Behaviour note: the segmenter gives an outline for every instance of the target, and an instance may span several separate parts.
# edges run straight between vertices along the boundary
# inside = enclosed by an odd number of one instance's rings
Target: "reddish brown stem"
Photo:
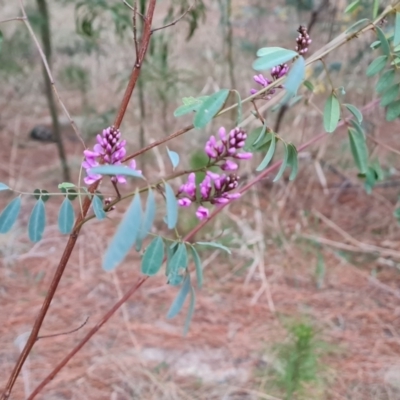
[[[46,378],[42,381],[30,395],[27,400],[31,400],[35,398],[38,393],[42,391],[42,390],[58,373],[70,360],[90,339],[94,335],[114,314],[139,288],[148,278],[147,276],[142,278],[126,292],[124,296],[111,308],[95,326],[91,329],[74,349],[60,362]]]
[[[147,146],[128,156],[122,161],[123,163],[136,157],[146,152],[151,149],[182,135],[187,132],[193,129],[194,129],[194,125],[189,125],[175,132],[167,137],[164,138],[154,142]]]
[[[9,399],[12,389],[21,370],[37,339],[42,324],[47,313],[60,281],[75,245],[79,235],[82,224],[81,223],[87,215],[91,202],[90,198],[86,197],[82,207],[82,212],[78,217],[59,263],[43,304],[35,321],[30,335],[23,350],[20,354],[2,395],[0,400],[5,400]],[[144,24],[143,40],[142,41],[139,60],[136,61],[118,113],[113,126],[119,127],[125,114],[128,105],[139,76],[141,67],[148,47],[151,36],[151,26],[155,8],[156,0],[150,0],[150,2]],[[100,182],[99,180],[90,186],[89,190],[92,194],[96,190]]]
[[[119,128],[129,103],[134,89],[140,74],[142,64],[149,45],[150,40],[151,36],[151,26],[155,8],[156,4],[156,0],[151,0],[148,9],[146,16],[144,18],[144,25],[141,43],[139,52],[139,56],[134,66],[132,71],[131,78],[126,89],[123,99],[114,123],[115,127]]]

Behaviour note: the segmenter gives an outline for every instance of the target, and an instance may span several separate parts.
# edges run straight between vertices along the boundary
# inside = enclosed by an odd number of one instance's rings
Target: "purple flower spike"
[[[102,135],[97,135],[96,138],[97,143],[92,150],[85,150],[84,152],[85,160],[83,161],[82,166],[86,171],[87,175],[84,179],[85,183],[89,185],[102,178],[102,175],[90,173],[90,168],[104,164],[120,165],[126,154],[126,141],[124,140],[120,141],[121,135],[121,131],[112,126],[103,130]],[[126,183],[126,178],[123,176],[115,176],[110,179],[115,183]],[[135,161],[132,161],[129,167],[136,170],[136,165]]]
[[[240,193],[233,193],[239,184],[239,177],[235,174],[218,174],[208,169],[203,180],[199,185],[198,191],[196,185],[196,176],[192,172],[188,177],[187,182],[182,185],[177,192],[178,204],[183,207],[188,207],[195,202],[199,204],[196,214],[197,218],[203,219],[208,217],[209,211],[202,205],[206,202],[217,205],[222,205],[240,197]],[[238,170],[239,164],[232,159],[241,160],[246,160],[252,158],[252,153],[240,152],[245,145],[247,134],[242,128],[237,127],[228,132],[222,126],[218,131],[219,141],[216,136],[211,136],[205,146],[205,151],[209,158],[209,166],[218,167],[223,171],[229,172]],[[276,67],[275,71],[280,71],[280,67]],[[261,76],[257,77],[261,82]]]
[[[206,208],[202,206],[201,206],[197,209],[196,213],[196,217],[200,220],[204,220],[202,219],[208,218],[209,214],[209,210]]]
[[[300,55],[304,55],[308,52],[308,48],[312,41],[305,26],[300,26],[298,30],[299,34],[299,35],[296,39],[296,44],[297,44],[295,49]]]

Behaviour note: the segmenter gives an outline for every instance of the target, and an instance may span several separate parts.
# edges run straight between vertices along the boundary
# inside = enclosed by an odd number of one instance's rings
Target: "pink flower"
[[[238,165],[234,162],[230,160],[228,160],[223,164],[221,165],[221,169],[225,171],[233,171],[238,169]]]
[[[202,206],[201,206],[197,209],[196,213],[196,217],[200,220],[204,220],[202,219],[208,218],[209,214],[209,210],[206,208]]]
[[[188,198],[182,198],[178,200],[178,204],[183,207],[189,207],[191,204],[192,203],[190,199]]]

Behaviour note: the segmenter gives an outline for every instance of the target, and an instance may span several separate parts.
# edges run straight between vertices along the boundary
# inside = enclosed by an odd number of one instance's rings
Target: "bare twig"
[[[33,400],[36,396],[58,373],[74,356],[106,322],[110,319],[119,308],[128,300],[131,295],[137,291],[140,287],[148,278],[148,276],[142,278],[134,285],[126,293],[103,317],[85,336],[81,341],[53,370],[36,388],[28,398],[27,400]]]
[[[346,240],[352,244],[353,246],[358,247],[359,251],[371,253],[377,253],[381,254],[385,256],[394,257],[397,259],[400,259],[400,252],[369,244],[361,242],[354,238],[328,218],[318,211],[313,209],[313,214],[323,221],[325,224],[338,233]]]
[[[134,1],[133,14],[133,32],[135,49],[136,57],[136,62],[138,62],[139,56],[139,46],[137,32],[137,17],[136,19],[137,11],[137,4],[136,0]]]
[[[64,181],[70,181],[70,173],[60,127],[57,107],[54,98],[50,80],[43,63],[43,76],[45,83],[45,92],[52,121],[52,126],[61,164]],[[48,9],[46,0],[37,0],[38,9],[42,17],[41,32],[41,38],[42,40],[45,58],[50,68],[51,65],[52,53],[50,25]]]
[[[366,135],[367,138],[377,144],[377,145],[382,147],[389,151],[398,155],[400,155],[400,151],[382,142],[371,135]]]
[[[76,332],[82,328],[86,325],[89,319],[89,315],[84,322],[78,327],[72,330],[60,333],[47,335],[39,336],[36,339],[36,341],[47,338],[56,337],[66,335],[68,335]]]
[[[156,28],[152,29],[151,33],[170,27],[175,25],[189,13],[194,6],[195,3],[193,3],[182,15],[170,23],[167,24],[161,27]]]
[[[3,23],[5,23],[13,21],[23,21],[27,19],[26,17],[16,17],[12,18],[3,20],[0,20],[0,24]]]
[[[22,19],[26,26],[38,50],[43,63],[50,81],[52,87],[57,99],[61,106],[78,138],[82,143],[84,148],[86,148],[84,141],[75,123],[71,117],[60,96],[57,89],[49,66],[44,53],[34,32],[31,26],[27,17],[23,3],[23,0],[20,0],[20,7],[23,15]]]

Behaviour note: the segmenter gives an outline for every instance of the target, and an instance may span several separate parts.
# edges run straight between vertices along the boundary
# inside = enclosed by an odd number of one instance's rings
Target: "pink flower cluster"
[[[309,45],[313,42],[309,35],[306,27],[304,26],[300,26],[298,30],[299,34],[297,38],[296,39],[296,46],[295,50],[301,55],[307,54]]]
[[[82,166],[86,171],[87,175],[84,179],[84,182],[89,185],[102,178],[102,175],[98,174],[94,174],[90,172],[91,168],[104,164],[120,165],[126,154],[126,140],[121,140],[121,134],[119,130],[112,126],[103,130],[102,135],[97,135],[97,143],[92,150],[84,150],[85,159],[82,164]],[[121,175],[112,176],[111,180],[116,183],[126,183],[125,177]],[[136,163],[133,159],[129,165],[129,168],[136,170]]]
[[[183,207],[189,207],[194,202],[201,203],[196,212],[196,217],[201,220],[209,216],[209,210],[202,205],[205,202],[220,205],[240,197],[240,193],[231,193],[238,187],[239,177],[235,174],[218,174],[207,170],[205,178],[199,185],[199,196],[197,190],[194,173],[189,174],[187,182],[180,187],[177,195],[179,199],[178,204]],[[222,171],[234,171],[238,169],[238,164],[229,158],[246,160],[252,158],[252,153],[242,152],[238,152],[244,147],[247,135],[241,128],[236,128],[227,133],[224,127],[219,128],[219,140],[214,136],[210,137],[205,146],[205,152],[209,158],[209,166],[216,166],[220,167]]]
[[[273,67],[271,71],[271,75],[272,79],[265,78],[263,74],[255,75],[253,78],[255,82],[265,88],[271,84],[271,83],[287,74],[289,70],[288,64],[280,64],[279,66]],[[276,92],[276,88],[274,88],[268,91],[262,95],[262,98],[267,100],[271,99],[272,95]],[[251,89],[250,92],[253,95],[259,91],[256,89]],[[281,88],[284,86],[280,85],[277,88]]]

